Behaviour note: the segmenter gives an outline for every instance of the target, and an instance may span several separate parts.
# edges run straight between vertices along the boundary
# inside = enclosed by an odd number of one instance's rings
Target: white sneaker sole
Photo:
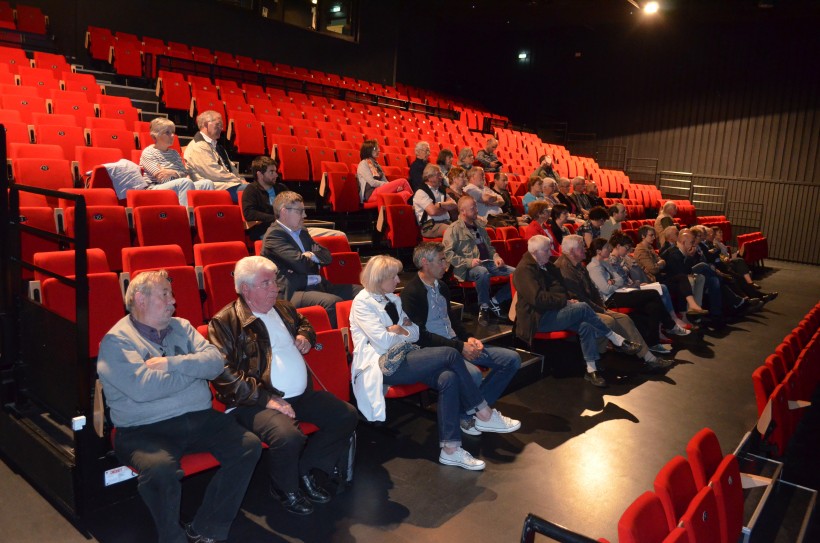
[[[439,458],[439,462],[444,465],[454,466],[462,468],[466,470],[475,471],[480,471],[485,469],[486,465],[482,460],[479,464],[464,464],[464,463],[447,459],[440,456]]]
[[[507,427],[484,427],[479,425],[479,420],[477,419],[476,423],[475,428],[481,432],[494,433],[510,433],[519,430],[521,426],[520,420],[516,425]]]

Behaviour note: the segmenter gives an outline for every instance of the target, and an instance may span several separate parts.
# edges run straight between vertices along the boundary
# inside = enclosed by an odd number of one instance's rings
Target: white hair
[[[573,250],[578,247],[585,248],[585,243],[583,237],[576,235],[569,235],[563,237],[561,246],[562,248],[562,252],[567,253]]]
[[[531,237],[528,241],[528,252],[532,254],[539,250],[551,250],[552,246],[552,242],[550,238],[546,236],[540,234]]]
[[[241,289],[242,285],[254,286],[252,285],[260,271],[265,270],[271,271],[275,274],[278,273],[278,268],[272,261],[265,257],[259,256],[250,256],[241,259],[237,262],[233,273],[234,277],[235,289],[237,294],[241,294]]]

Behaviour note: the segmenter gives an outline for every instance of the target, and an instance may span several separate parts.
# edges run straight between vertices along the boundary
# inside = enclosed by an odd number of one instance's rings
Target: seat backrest
[[[408,205],[391,205],[385,207],[385,213],[388,225],[387,238],[392,248],[413,247],[417,245],[419,234],[419,229],[412,206]]]
[[[65,159],[67,158],[62,147],[58,145],[54,145],[42,143],[41,144],[19,143],[10,143],[9,146],[8,158],[12,159],[25,158]]]
[[[186,265],[185,256],[181,248],[176,245],[156,245],[147,247],[130,247],[122,249],[122,255],[123,271],[133,275],[139,271],[147,269],[160,269],[167,266],[182,266]]]
[[[89,295],[89,308],[94,308],[89,313],[89,356],[94,357],[98,355],[100,341],[111,327],[119,320],[125,316],[125,310],[117,274],[112,272],[88,273]],[[71,321],[76,321],[76,292],[74,288],[64,284],[53,278],[47,278],[42,285],[42,297],[44,306],[55,313]]]
[[[193,264],[193,246],[187,210],[176,203],[172,205],[151,205],[135,207],[133,211],[134,215],[134,222],[138,244],[142,247],[156,245],[177,244],[182,250],[187,263]]]
[[[187,192],[188,202],[188,206],[195,208],[204,205],[233,205],[233,202],[229,193],[223,190],[190,190]]]
[[[327,180],[330,193],[329,198],[332,210],[337,213],[342,212],[352,212],[359,211],[361,207],[359,196],[358,185],[355,174],[331,172],[327,174]]]
[[[334,284],[361,284],[361,275],[362,269],[360,257],[358,253],[350,251],[351,252],[338,252],[332,253],[332,261],[329,265],[322,267],[322,275],[330,282]]]
[[[198,238],[201,242],[206,243],[225,241],[239,241],[244,243],[245,236],[244,225],[239,207],[233,204],[229,205],[207,205],[195,207],[194,214]]]
[[[37,229],[56,234],[57,230],[54,215],[54,211],[51,207],[39,206],[28,206],[19,208],[19,219],[20,223]],[[59,251],[59,247],[56,241],[41,238],[27,232],[21,232],[20,238],[21,242],[21,259],[25,262],[32,263],[34,254],[41,252]],[[32,273],[26,269],[22,269],[22,278],[26,280],[31,279]]]
[[[706,485],[723,459],[723,454],[716,434],[710,428],[703,428],[692,437],[687,445],[686,450],[687,455],[694,478],[698,489]]]
[[[307,318],[310,323],[316,332],[328,330],[332,330],[332,327],[326,310],[321,306],[315,305],[317,306],[309,306],[297,308],[297,312]]]
[[[235,262],[221,262],[204,266],[203,273],[204,289],[206,294],[205,303],[205,314],[206,318],[211,318],[226,305],[232,302],[238,297],[235,288],[234,276]]]
[[[709,485],[714,490],[719,516],[722,541],[738,541],[743,527],[744,513],[744,496],[738,462],[734,454],[727,454],[720,463],[711,477]]]
[[[100,147],[116,148],[122,150],[124,154],[130,154],[130,151],[136,149],[136,142],[134,132],[130,130],[124,130],[100,128],[90,129],[90,136],[91,146]]]
[[[683,457],[678,455],[670,460],[658,473],[654,482],[654,490],[663,505],[666,515],[669,532],[676,527],[680,518],[686,510],[690,502],[697,492],[696,484],[688,461]]]
[[[654,493],[647,491],[632,502],[623,513],[618,523],[618,535],[620,543],[661,543],[670,532],[666,519],[664,510],[660,500]]]
[[[316,243],[328,249],[331,253],[346,252],[350,252],[351,250],[348,240],[346,236],[332,235],[334,236],[318,236],[313,238]]]
[[[130,230],[124,208],[116,205],[108,206],[87,206],[86,211],[86,221],[88,232],[88,247],[94,247],[102,249],[106,254],[109,264],[109,269],[115,271],[122,270],[122,249],[131,246]],[[68,207],[64,213],[66,234],[73,237],[75,232],[75,207]]]
[[[175,191],[171,190],[129,190],[126,196],[127,206],[135,209],[144,206],[154,206],[158,205],[169,206],[179,205],[179,200]]]
[[[176,310],[174,316],[186,319],[194,326],[198,326],[204,322],[201,300],[195,271],[192,266],[164,266],[161,268],[168,272],[169,280],[171,283],[174,297],[176,301]],[[137,271],[132,277],[132,279],[141,273],[148,270]]]
[[[41,125],[35,125],[34,133],[36,141],[38,145],[46,144],[60,146],[63,150],[64,154],[63,158],[70,160],[76,159],[76,147],[85,147],[85,138],[83,129],[77,126],[67,125]]]
[[[52,251],[33,254],[33,263],[37,266],[66,277],[75,275],[75,256],[76,252],[73,250],[65,251]],[[97,248],[91,248],[86,250],[87,260],[87,273],[102,273],[110,271],[107,258],[103,250]],[[34,280],[42,282],[51,276],[35,270],[34,275]]]
[[[85,173],[90,171],[96,166],[103,164],[116,162],[126,157],[121,149],[79,146],[75,148],[75,157],[78,163],[80,175],[84,175]]]
[[[350,401],[350,377],[343,337],[340,331],[329,329],[316,332],[316,341],[313,347],[304,357],[305,361],[313,374],[313,381],[314,389],[319,390],[325,389],[344,401]]]
[[[690,540],[699,543],[717,543],[721,541],[720,534],[721,534],[718,510],[714,490],[707,485],[693,498],[681,520]]]
[[[243,258],[249,256],[247,247],[244,242],[236,241],[228,241],[224,242],[198,243],[194,245],[194,260],[195,266],[206,266],[212,264],[227,262],[234,263]]]
[[[101,205],[108,206],[112,206],[120,204],[113,189],[102,188],[80,189],[66,188],[59,191],[83,196],[85,201],[86,206],[96,206]],[[59,207],[63,209],[74,206],[74,201],[69,199],[61,198],[58,201]]]
[[[12,169],[14,173],[15,182],[19,184],[33,186],[55,190],[63,188],[73,188],[74,182],[69,160],[63,159],[29,158],[12,159]],[[53,202],[56,206],[56,198]]]

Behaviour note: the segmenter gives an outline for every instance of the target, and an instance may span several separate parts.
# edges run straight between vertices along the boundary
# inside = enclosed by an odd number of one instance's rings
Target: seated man
[[[214,190],[214,184],[209,180],[192,181],[183,163],[182,158],[176,150],[171,148],[174,140],[175,124],[167,118],[159,117],[152,120],[150,124],[150,134],[155,143],[143,148],[140,159],[140,164],[149,180],[148,189],[173,190],[177,193],[180,205],[187,206],[187,190]]]
[[[320,266],[331,264],[332,257],[328,249],[316,243],[304,227],[303,221],[305,212],[302,196],[292,190],[276,195],[273,206],[277,220],[270,227],[265,235],[261,255],[271,260],[277,265],[278,273],[277,280],[281,296],[298,308],[314,305],[319,305],[325,308],[333,328],[337,326],[335,304],[343,300],[351,300],[362,288],[358,285],[333,285],[320,275]]]
[[[269,446],[268,457],[271,488],[288,512],[304,515],[314,512],[311,502],[322,503],[330,502],[330,494],[315,480],[312,470],[319,470],[330,475],[348,449],[357,421],[356,409],[327,391],[314,391],[308,369],[303,357],[316,342],[316,334],[308,320],[297,312],[293,305],[277,298],[276,266],[265,257],[254,256],[241,259],[235,266],[234,280],[238,298],[218,312],[209,323],[209,337],[225,357],[225,370],[214,382],[218,399],[224,402],[239,424],[252,431]],[[297,426],[296,421],[309,422],[319,427],[318,431],[306,437]]]
[[[234,202],[238,202],[237,192],[244,189],[247,185],[244,179],[239,176],[225,149],[218,142],[223,130],[222,115],[212,109],[199,114],[196,119],[198,131],[185,150],[184,156],[190,176],[193,180],[208,179],[212,181],[216,189],[228,190]]]
[[[555,171],[552,166],[552,155],[541,155],[538,160],[539,162],[539,166],[532,174],[532,176],[536,176],[542,178],[549,177],[555,180],[557,180],[559,176]]]
[[[442,279],[447,268],[443,244],[425,241],[414,249],[413,261],[419,271],[405,286],[401,293],[402,306],[410,319],[419,327],[419,347],[429,347],[450,346],[462,353],[468,369],[473,376],[487,404],[494,405],[521,366],[521,358],[514,350],[484,345],[481,341],[469,334],[459,319],[450,319],[450,290]],[[462,431],[470,435],[478,435],[482,432],[476,428],[474,417],[462,417],[461,423]],[[482,380],[482,373],[477,366],[491,369]]]
[[[412,190],[415,191],[419,189],[423,183],[422,175],[425,167],[426,167],[431,152],[429,143],[420,140],[415,146],[414,151],[416,158],[410,166],[409,175],[409,180]]]
[[[444,233],[443,241],[447,260],[453,266],[455,277],[460,281],[471,281],[475,282],[479,305],[478,322],[483,325],[489,324],[491,312],[496,318],[502,318],[501,304],[511,298],[510,287],[507,283],[491,298],[490,293],[490,276],[510,276],[515,268],[505,265],[502,256],[497,254],[490,241],[485,227],[486,223],[478,217],[477,205],[473,197],[464,195],[458,202],[459,219],[450,225]]]
[[[440,238],[450,223],[450,211],[457,209],[457,203],[440,190],[442,178],[441,170],[437,164],[427,164],[422,173],[423,184],[415,193],[412,200],[417,222],[420,226],[422,237],[427,238]]]
[[[586,182],[584,178],[580,176],[573,178],[571,182],[573,191],[569,197],[577,204],[580,214],[587,218],[589,210],[593,207],[587,194],[586,193]]]
[[[479,166],[474,166],[467,174],[468,182],[464,187],[464,193],[472,197],[477,202],[478,215],[483,219],[491,226],[495,227],[506,226],[517,226],[517,220],[513,217],[504,213],[500,207],[505,204],[502,196],[488,187],[486,184],[486,176],[483,168]]]
[[[640,346],[639,350],[635,354],[644,360],[646,366],[652,369],[663,369],[669,366],[669,361],[660,360],[651,353],[646,343],[633,322],[628,315],[609,310],[605,306],[597,289],[583,263],[586,253],[583,238],[577,235],[564,236],[562,243],[562,255],[556,260],[555,265],[560,271],[563,278],[563,282],[570,296],[588,304],[598,315],[601,320],[612,330]]]
[[[254,177],[254,181],[248,184],[242,196],[242,209],[245,220],[252,225],[247,231],[252,241],[261,240],[269,227],[276,220],[272,205],[277,194],[291,190],[285,185],[277,182],[279,177],[278,170],[278,163],[270,157],[260,156],[254,159],[251,165],[251,171]],[[312,237],[329,236],[347,236],[344,232],[338,230],[312,227],[307,229]]]
[[[486,172],[494,173],[500,171],[502,164],[499,160],[495,152],[499,145],[498,141],[495,138],[491,137],[486,141],[484,148],[477,152],[475,159],[479,162]]]
[[[571,298],[564,286],[561,272],[549,261],[553,244],[547,236],[537,235],[528,240],[528,252],[524,254],[512,277],[517,293],[515,303],[516,333],[526,344],[531,344],[536,332],[549,332],[567,330],[575,332],[579,335],[582,354],[587,366],[585,379],[597,387],[606,387],[606,380],[599,374],[597,362],[600,358],[597,340],[606,338],[629,354],[635,354],[641,347],[612,331],[587,304]]]
[[[621,203],[617,203],[608,208],[609,219],[600,227],[600,237],[609,240],[615,231],[621,231],[621,224],[626,218],[626,207]]]
[[[591,207],[597,207],[595,206],[605,207],[604,199],[600,197],[598,185],[593,181],[588,181],[586,184],[586,194],[589,199]]]
[[[235,423],[230,416],[212,409],[211,393],[207,381],[221,374],[224,361],[218,350],[210,344],[184,319],[172,318],[175,302],[166,271],[146,271],[131,280],[126,293],[126,306],[130,314],[114,325],[101,342],[97,365],[112,420],[117,429],[114,450],[119,460],[139,472],[138,491],[153,517],[161,543],[225,540],[261,453],[260,441],[253,434]],[[183,455],[197,452],[211,452],[221,464],[211,482],[192,524],[180,527],[181,474],[179,460]]]
[[[561,178],[557,181],[558,191],[556,198],[566,207],[569,214],[569,219],[575,221],[583,222],[584,211],[579,206],[575,199],[569,194],[570,189],[572,185],[569,179],[565,178]]]

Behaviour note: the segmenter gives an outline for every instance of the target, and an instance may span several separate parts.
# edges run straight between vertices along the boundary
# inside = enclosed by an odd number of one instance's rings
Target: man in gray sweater
[[[129,285],[126,295],[126,306],[130,314],[114,325],[101,342],[97,367],[116,432],[114,450],[119,460],[139,472],[138,491],[153,516],[160,543],[208,542],[226,539],[262,449],[257,437],[234,422],[234,417],[212,410],[208,381],[222,374],[225,358],[185,320],[173,317],[175,301],[166,271],[142,272]],[[210,452],[221,464],[192,523],[182,527],[179,518],[182,474],[179,461],[182,456],[193,452]]]

